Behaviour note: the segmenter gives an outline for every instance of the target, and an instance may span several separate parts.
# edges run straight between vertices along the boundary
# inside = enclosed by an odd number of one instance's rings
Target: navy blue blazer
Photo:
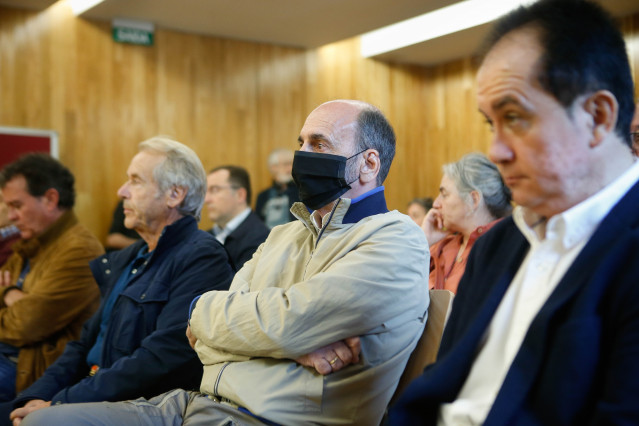
[[[486,419],[485,425],[604,425],[639,424],[639,183],[635,185],[604,219],[532,322],[492,407]],[[444,335],[436,363],[432,365],[408,387],[390,412],[390,423],[398,425],[435,425],[439,404],[455,400],[469,373],[481,340],[499,304],[530,246],[509,217],[499,223],[475,244],[459,287]]]

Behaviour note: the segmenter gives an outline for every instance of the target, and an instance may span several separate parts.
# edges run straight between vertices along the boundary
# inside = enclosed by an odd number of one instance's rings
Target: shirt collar
[[[469,239],[469,243],[473,242],[478,238],[489,230],[502,219],[498,218],[486,224],[477,227],[471,234]]]
[[[598,225],[611,210],[639,179],[639,162],[635,162],[632,166],[616,179],[605,187],[587,199],[565,211],[552,217],[548,220],[521,206],[517,206],[512,214],[515,223],[531,245],[542,241],[546,239],[559,241],[565,249],[569,249],[590,237]]]
[[[223,228],[216,224],[213,228],[213,232],[216,238],[219,242],[223,244],[228,236],[248,217],[251,212],[251,208],[247,207],[242,212],[237,215],[227,223],[225,227]]]
[[[214,228],[217,230],[224,230],[229,234],[235,230],[249,215],[251,211],[250,207],[246,207],[245,209],[229,221],[223,229],[216,224]]]

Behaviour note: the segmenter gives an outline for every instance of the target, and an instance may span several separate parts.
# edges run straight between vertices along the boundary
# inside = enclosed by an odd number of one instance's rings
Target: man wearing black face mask
[[[46,424],[99,424],[107,419],[111,424],[125,424],[133,417],[154,424],[161,415],[167,424],[211,424],[231,420],[238,424],[379,424],[411,352],[422,333],[428,308],[428,245],[423,233],[408,216],[387,209],[382,185],[395,153],[394,131],[378,109],[359,101],[332,101],[319,106],[308,117],[299,137],[300,148],[293,162],[293,175],[304,204],[296,203],[291,210],[298,220],[274,228],[255,254],[236,275],[229,291],[207,292],[192,303],[187,336],[205,367],[200,393],[176,390],[147,401],[55,407],[47,413]]]
[[[318,153],[299,151],[295,153],[293,168],[293,178],[298,189],[300,200],[309,208],[315,210],[319,209],[326,205],[352,188],[350,184],[358,180],[358,177],[346,178],[345,173],[347,161],[366,151],[365,149],[347,158],[339,155]],[[352,167],[349,174],[355,174]]]

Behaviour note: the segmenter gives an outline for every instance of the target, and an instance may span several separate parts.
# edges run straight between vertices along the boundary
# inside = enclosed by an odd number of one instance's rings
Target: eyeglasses
[[[635,131],[630,133],[631,139],[631,140],[633,143],[634,144],[639,144],[639,131]]]
[[[218,186],[214,185],[208,187],[207,192],[210,194],[216,194],[220,192],[225,189],[231,189],[235,190],[239,189],[239,187],[232,185]]]

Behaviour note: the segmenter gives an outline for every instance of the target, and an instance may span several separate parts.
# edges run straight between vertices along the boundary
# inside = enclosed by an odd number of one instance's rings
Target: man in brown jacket
[[[15,397],[15,392],[25,388],[38,378],[51,363],[62,353],[67,342],[79,337],[82,325],[99,305],[99,291],[89,268],[89,261],[103,253],[102,245],[84,226],[80,225],[72,210],[75,201],[74,178],[70,171],[56,160],[45,154],[29,154],[4,167],[0,175],[0,187],[9,211],[9,218],[19,228],[21,240],[13,246],[14,252],[0,271],[0,401],[9,401]]]

